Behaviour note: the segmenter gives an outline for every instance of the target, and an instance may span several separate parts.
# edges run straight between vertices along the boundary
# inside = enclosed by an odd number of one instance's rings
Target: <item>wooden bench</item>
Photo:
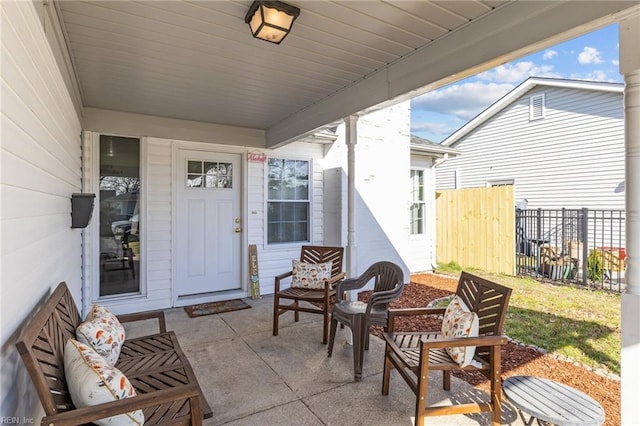
[[[89,407],[76,408],[71,400],[64,373],[63,351],[67,340],[75,337],[76,328],[82,321],[68,287],[63,281],[54,291],[22,332],[16,346],[30,375],[46,414],[41,423],[45,425],[73,425],[89,423],[96,420],[140,409],[144,411],[145,425],[164,424],[186,424],[201,425],[203,418],[212,417],[212,411],[203,395],[192,368],[180,347],[175,333],[166,329],[164,313],[160,311],[117,316],[121,323],[152,319],[158,320],[159,334],[125,340],[116,367],[125,374],[136,390],[137,396]]]

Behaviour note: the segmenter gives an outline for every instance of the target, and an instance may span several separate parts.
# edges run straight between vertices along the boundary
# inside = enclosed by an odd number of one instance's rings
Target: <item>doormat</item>
[[[240,299],[234,299],[234,300],[214,302],[194,305],[184,307],[185,312],[192,318],[202,316],[215,314],[251,308],[252,307]]]

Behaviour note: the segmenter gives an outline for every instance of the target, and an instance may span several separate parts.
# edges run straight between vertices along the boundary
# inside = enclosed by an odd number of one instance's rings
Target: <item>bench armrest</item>
[[[76,409],[43,418],[41,424],[45,426],[72,425],[79,425],[112,416],[176,401],[199,397],[199,388],[197,384],[190,384],[169,389],[138,395],[133,397],[115,401]],[[200,412],[192,412],[191,416],[201,416],[201,410],[197,410]]]
[[[506,336],[497,335],[495,336],[489,336],[463,337],[457,338],[440,338],[436,340],[421,340],[421,345],[422,347],[431,349],[436,348],[459,347],[464,346],[498,346],[507,344],[507,340]]]
[[[165,315],[163,310],[158,310],[156,311],[151,311],[119,315],[117,317],[120,322],[123,323],[138,321],[153,319],[157,319],[160,333],[166,333],[166,324]]]

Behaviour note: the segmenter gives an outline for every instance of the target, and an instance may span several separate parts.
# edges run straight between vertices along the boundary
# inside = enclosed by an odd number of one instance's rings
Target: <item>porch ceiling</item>
[[[290,1],[302,9],[291,33],[280,46],[252,38],[243,18],[252,1],[185,2],[165,1],[130,2],[113,1],[62,1],[57,4],[84,106],[127,112],[267,130],[267,146],[274,146],[350,114],[409,97],[557,41],[612,22],[615,14],[638,5],[628,1],[588,2],[507,2],[492,0],[460,1]]]

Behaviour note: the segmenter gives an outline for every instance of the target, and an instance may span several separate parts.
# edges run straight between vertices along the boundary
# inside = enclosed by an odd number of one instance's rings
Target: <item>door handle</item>
[[[234,231],[237,233],[240,233],[241,232],[241,228],[240,227],[236,227]]]

